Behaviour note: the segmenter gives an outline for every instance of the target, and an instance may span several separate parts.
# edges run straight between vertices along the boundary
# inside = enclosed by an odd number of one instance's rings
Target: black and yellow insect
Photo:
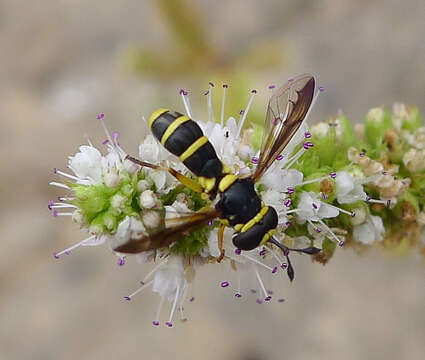
[[[251,250],[270,241],[283,250],[288,262],[288,274],[292,281],[294,273],[287,254],[290,250],[313,254],[320,250],[312,247],[304,249],[289,249],[278,241],[273,236],[278,223],[278,216],[274,208],[263,203],[254,186],[261,177],[284,149],[300,127],[310,108],[315,91],[315,79],[309,75],[302,75],[290,81],[274,92],[268,103],[263,140],[258,164],[253,174],[248,177],[242,177],[235,174],[219,159],[214,148],[197,123],[183,114],[166,109],[157,109],[150,117],[148,123],[153,134],[169,152],[177,156],[190,171],[196,176],[194,180],[170,168],[148,163],[129,157],[129,159],[142,166],[168,171],[185,185],[196,191],[206,193],[211,200],[218,199],[213,209],[166,221],[165,228],[153,234],[137,239],[132,239],[114,250],[125,253],[137,253],[166,246],[176,241],[195,228],[205,224],[208,220],[219,218],[222,223],[218,232],[221,255],[219,261],[223,258],[224,252],[222,248],[224,226],[231,226],[235,233],[232,239],[234,246],[241,250]]]

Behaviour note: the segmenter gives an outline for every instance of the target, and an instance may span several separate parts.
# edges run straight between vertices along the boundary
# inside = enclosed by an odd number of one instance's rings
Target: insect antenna
[[[313,255],[318,253],[322,250],[313,246],[305,248],[299,249],[290,248],[281,243],[276,239],[272,236],[268,241],[275,245],[281,249],[287,261],[287,273],[290,280],[293,281],[295,274],[293,267],[289,258],[289,255],[290,251],[291,251],[308,254],[309,255]]]

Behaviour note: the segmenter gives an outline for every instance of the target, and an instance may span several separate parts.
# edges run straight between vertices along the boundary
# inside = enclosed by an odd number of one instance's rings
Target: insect
[[[217,218],[221,221],[218,233],[218,241],[221,254],[217,260],[221,261],[224,256],[223,237],[225,227],[230,225],[234,230],[232,241],[236,248],[242,250],[252,250],[268,242],[273,244],[282,250],[288,262],[287,272],[291,282],[294,277],[294,271],[288,256],[290,251],[300,252],[312,255],[318,253],[320,249],[313,247],[294,249],[286,247],[273,236],[278,224],[278,215],[274,208],[263,203],[255,188],[255,184],[267,170],[281,153],[296,133],[310,109],[315,91],[315,78],[310,75],[301,75],[288,82],[274,92],[269,101],[266,114],[263,139],[258,164],[252,175],[245,177],[234,174],[218,157],[214,148],[197,123],[183,114],[165,109],[157,109],[149,118],[148,124],[153,134],[169,152],[177,156],[190,171],[196,176],[196,180],[188,177],[171,168],[145,162],[129,156],[127,158],[140,166],[168,171],[184,185],[196,191],[206,194],[211,201],[216,200],[215,204],[210,210],[165,220],[165,226],[156,232],[138,239],[131,239],[113,250],[124,253],[137,253],[170,245],[197,227],[205,225],[207,221]]]

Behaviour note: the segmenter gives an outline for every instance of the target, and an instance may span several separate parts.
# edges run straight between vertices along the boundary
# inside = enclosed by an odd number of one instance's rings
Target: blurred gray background
[[[370,107],[401,101],[418,106],[424,112],[425,76],[425,4],[423,0],[293,1],[147,1],[125,0],[118,1],[44,0],[35,4],[22,0],[1,0],[0,5],[0,162],[1,226],[0,257],[0,359],[92,359],[143,358],[268,360],[273,359],[425,359],[425,283],[424,260],[410,255],[398,256],[372,251],[362,256],[341,248],[329,265],[323,267],[305,258],[293,258],[298,277],[292,285],[285,279],[275,285],[285,293],[286,302],[258,305],[252,300],[235,301],[231,292],[220,288],[219,283],[226,274],[211,267],[204,268],[197,277],[196,290],[197,300],[186,307],[189,322],[170,328],[153,328],[151,324],[159,298],[148,292],[128,303],[121,298],[132,291],[149,268],[130,260],[122,269],[116,265],[116,258],[105,248],[84,248],[58,261],[50,254],[82,239],[84,234],[66,218],[54,219],[47,208],[48,200],[62,194],[46,184],[53,179],[52,168],[65,168],[67,156],[75,153],[86,132],[97,145],[104,138],[95,114],[103,111],[110,127],[120,131],[122,144],[129,153],[136,153],[141,134],[140,118],[161,105],[182,110],[178,95],[178,88],[191,88],[195,108],[201,109],[206,101],[200,95],[210,81],[229,83],[229,107],[235,110],[245,106],[250,88],[261,91],[252,116],[264,114],[267,85],[281,83],[294,74],[312,72],[327,89],[319,100],[311,120],[322,120],[342,109],[352,121],[360,121]]]

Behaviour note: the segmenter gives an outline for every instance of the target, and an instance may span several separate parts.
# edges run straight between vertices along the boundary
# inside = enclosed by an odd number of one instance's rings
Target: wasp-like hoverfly
[[[287,271],[291,282],[294,277],[294,271],[288,256],[290,250],[312,255],[318,253],[320,249],[313,247],[301,249],[292,249],[285,246],[273,236],[278,224],[278,215],[274,208],[263,203],[255,188],[255,184],[282,152],[300,127],[311,106],[315,92],[315,78],[310,75],[301,75],[289,81],[273,93],[268,103],[265,121],[263,139],[258,164],[252,175],[243,177],[235,174],[218,158],[215,149],[196,122],[183,114],[163,108],[154,111],[148,121],[149,128],[158,141],[171,153],[177,156],[196,177],[196,181],[172,169],[154,164],[144,162],[129,156],[127,158],[143,167],[167,170],[182,183],[194,190],[206,194],[212,201],[219,197],[211,210],[191,214],[177,218],[165,220],[165,226],[155,232],[137,239],[131,239],[113,250],[123,253],[138,253],[167,246],[177,241],[194,229],[218,217],[221,223],[218,233],[218,241],[221,254],[218,261],[224,257],[223,236],[225,226],[231,226],[234,230],[232,241],[235,247],[240,250],[252,250],[268,242],[277,246],[283,251],[288,263]]]

